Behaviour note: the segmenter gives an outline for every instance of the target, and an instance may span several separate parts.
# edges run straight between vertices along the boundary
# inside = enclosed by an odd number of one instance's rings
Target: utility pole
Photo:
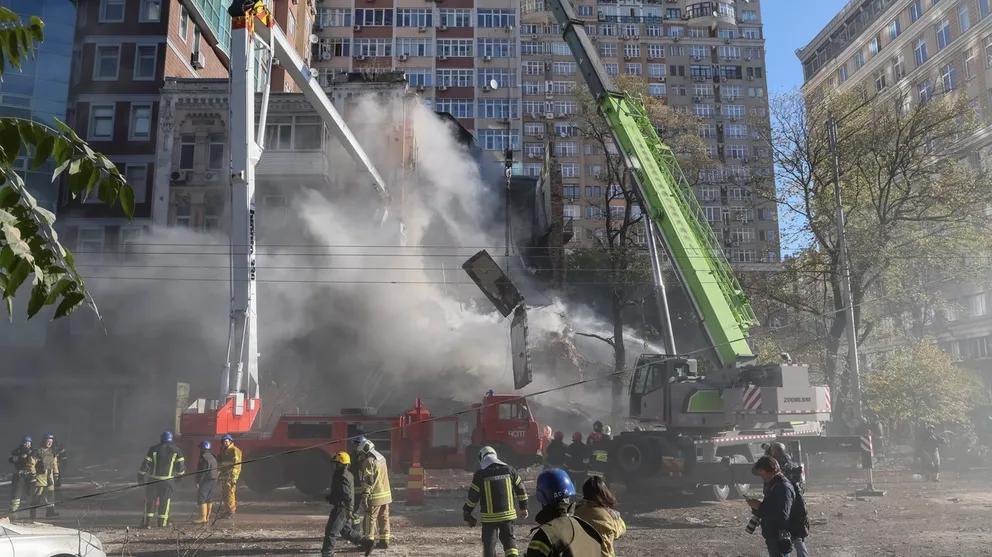
[[[866,462],[867,484],[866,488],[857,492],[862,495],[884,496],[884,492],[875,490],[873,485],[872,456],[870,433],[859,431],[868,429],[863,410],[857,330],[855,320],[854,303],[851,282],[850,260],[846,240],[846,218],[842,203],[840,180],[841,170],[840,163],[838,121],[831,115],[828,119],[829,145],[832,157],[837,243],[841,273],[841,291],[846,311],[849,373],[851,373],[851,400],[855,417],[858,421],[858,432],[867,435],[867,445],[868,458]]]

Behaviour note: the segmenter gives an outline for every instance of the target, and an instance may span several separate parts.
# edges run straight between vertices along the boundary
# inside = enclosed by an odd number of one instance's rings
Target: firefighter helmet
[[[232,435],[230,434],[225,434],[221,439],[222,442],[229,442],[233,443],[234,439]]]
[[[54,434],[49,432],[50,433],[46,433],[44,437],[44,440],[53,440],[55,439],[55,435]]]
[[[209,451],[211,449],[211,445],[210,441],[205,439],[206,440],[201,441],[200,445],[200,449]]]
[[[349,453],[344,451],[340,451],[333,457],[333,461],[346,466],[351,463],[351,459]]]
[[[174,439],[173,433],[168,430],[161,433],[160,439],[161,443],[172,443]]]
[[[537,498],[542,507],[546,507],[570,498],[576,495],[575,487],[568,473],[558,467],[543,471],[537,478]]]
[[[478,460],[481,462],[486,456],[490,455],[497,456],[497,452],[493,447],[489,446],[484,446],[479,450],[478,455]]]
[[[360,436],[356,441],[357,448],[358,452],[363,453],[370,453],[375,447],[374,443],[370,440],[363,436]]]
[[[605,438],[611,438],[612,434],[612,430],[610,425],[604,425],[602,433]]]
[[[582,442],[582,433],[580,432],[574,432],[572,436],[572,442],[574,443],[578,442]]]
[[[602,433],[603,431],[603,423],[598,420],[593,423],[593,431],[596,433]]]
[[[25,435],[22,439],[22,444],[26,445],[30,445],[32,443],[32,439],[30,435]]]

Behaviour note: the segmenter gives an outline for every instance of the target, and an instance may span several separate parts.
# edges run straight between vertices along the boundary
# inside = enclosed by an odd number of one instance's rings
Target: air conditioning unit
[[[203,53],[200,51],[195,51],[191,53],[190,63],[194,69],[203,69],[205,63]]]
[[[631,56],[626,56],[625,54],[624,59],[624,60],[629,62],[630,61],[633,59]]]
[[[545,97],[547,100],[551,100],[554,99],[554,95],[551,93],[546,93]]]
[[[729,45],[731,42],[732,41],[728,38],[724,39],[724,44],[725,44]]]
[[[189,174],[185,171],[173,171],[170,175],[170,182],[186,182]]]
[[[355,25],[353,28],[354,31],[356,32],[361,31],[362,27],[359,25]]]
[[[569,136],[568,135],[566,131],[561,131],[559,134],[559,135],[561,138],[565,138]]]
[[[409,57],[407,54],[403,54],[398,57],[399,62],[400,61],[407,61]]]
[[[418,32],[421,33],[426,33],[427,29],[426,27],[420,26],[422,27],[418,27]]]
[[[699,56],[693,56],[693,60],[697,62],[701,61],[702,58]]]
[[[677,36],[672,38],[672,41],[678,43],[676,42],[680,42],[680,37]]]
[[[360,55],[355,57],[355,59],[359,61],[363,61],[366,60],[367,57],[364,55]]]
[[[440,61],[446,61],[448,60],[448,56],[442,55],[443,56],[439,56],[438,59]]]
[[[506,33],[510,33],[513,31],[513,27],[509,26],[508,26],[504,28],[504,30]]]
[[[754,80],[754,76],[752,75],[748,75],[746,78],[747,81],[752,81]]]
[[[443,92],[444,91],[446,91],[450,88],[447,86],[441,85],[438,89]]]
[[[486,85],[482,87],[482,91],[484,92],[488,92],[492,90],[491,89],[488,85]]]
[[[416,91],[419,92],[423,92],[425,91],[425,87],[422,85],[416,87]]]
[[[554,112],[546,112],[545,114],[545,118],[549,120],[554,119],[555,115]]]
[[[440,31],[447,31],[448,29],[449,28],[445,25],[442,25],[438,27],[439,32]]]
[[[483,60],[486,62],[490,62],[492,61],[492,57],[490,56],[484,56]]]

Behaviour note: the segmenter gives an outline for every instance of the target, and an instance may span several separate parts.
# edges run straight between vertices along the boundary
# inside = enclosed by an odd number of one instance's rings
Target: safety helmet
[[[211,444],[209,440],[203,440],[200,444],[200,449],[203,450],[210,450],[211,448]]]
[[[167,430],[161,433],[160,439],[161,443],[172,443],[174,439],[173,433]]]
[[[554,434],[554,439],[560,441],[564,439],[564,433],[561,431],[556,431]]]
[[[45,440],[53,440],[55,439],[55,435],[54,434],[49,432],[50,433],[46,433],[44,437]]]
[[[32,439],[30,435],[25,435],[22,439],[22,444],[30,444],[32,443]]]
[[[351,462],[351,458],[348,452],[340,451],[333,457],[333,461],[343,465],[349,465]]]
[[[568,473],[559,468],[554,468],[543,471],[537,478],[536,497],[543,508],[570,498],[576,495],[575,487]]]
[[[233,443],[234,439],[232,435],[230,434],[226,434],[221,438],[222,442],[229,442]]]
[[[497,456],[497,452],[493,447],[489,446],[484,446],[479,450],[478,455],[478,459],[480,462],[488,455]]]
[[[593,423],[593,431],[597,433],[602,433],[603,431],[603,423],[598,420]]]
[[[361,436],[357,448],[358,452],[363,453],[370,453],[375,447],[374,443],[370,440],[363,436]]]
[[[577,442],[581,442],[583,437],[581,432],[574,432],[572,436],[572,441],[573,443]]]
[[[359,436],[353,439],[352,440],[352,444],[357,448],[362,446],[367,439],[364,435],[359,435]]]
[[[608,438],[612,436],[612,431],[611,426],[607,425],[604,425],[602,433],[603,433],[603,436]]]

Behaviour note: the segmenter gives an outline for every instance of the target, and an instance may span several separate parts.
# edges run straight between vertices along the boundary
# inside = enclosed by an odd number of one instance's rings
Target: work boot
[[[363,541],[362,548],[364,552],[365,557],[368,557],[372,553],[374,546],[375,548],[375,544],[372,539],[368,539]]]
[[[388,549],[388,542],[385,540],[381,540],[376,543],[375,548],[378,549]]]
[[[193,520],[193,524],[204,524],[208,522],[208,504],[204,503],[199,503],[199,517]]]

